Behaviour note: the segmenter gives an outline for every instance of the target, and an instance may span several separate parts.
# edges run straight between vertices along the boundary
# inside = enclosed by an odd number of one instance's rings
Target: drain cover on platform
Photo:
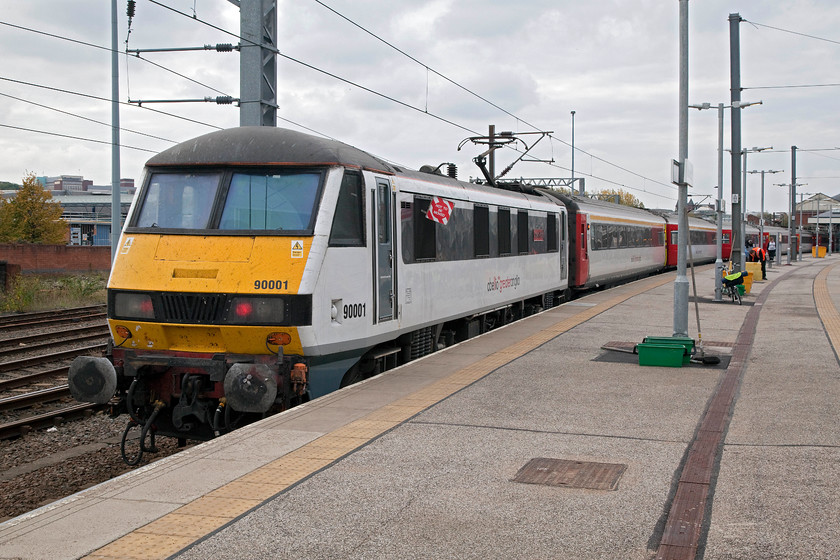
[[[626,469],[627,465],[544,458],[534,458],[521,468],[512,481],[531,484],[602,490],[616,490],[620,479]]]

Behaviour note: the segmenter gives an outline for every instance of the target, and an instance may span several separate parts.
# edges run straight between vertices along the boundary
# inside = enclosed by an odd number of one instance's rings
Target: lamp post
[[[793,234],[794,228],[795,204],[795,200],[793,196],[793,190],[795,186],[804,186],[808,184],[798,183],[794,185],[792,184],[780,183],[775,186],[788,187],[789,209],[788,217],[789,238],[787,256],[787,265],[790,265],[792,261],[793,247],[793,242],[794,238]],[[781,247],[777,247],[779,264],[781,265]],[[801,229],[801,222],[800,224],[800,231]]]
[[[760,171],[754,170],[747,172],[752,174],[759,173],[761,174],[761,199],[760,228],[760,243],[763,248],[764,240],[764,195],[765,177],[765,173],[773,174],[782,172],[785,170],[762,170]]]
[[[815,240],[812,246],[816,248],[814,251],[814,256],[817,257],[819,256],[819,241],[820,223],[820,219],[819,215],[820,211],[820,200],[821,199],[817,198],[817,208],[816,215],[817,221],[815,229]]]
[[[722,253],[722,233],[723,209],[722,199],[723,185],[723,137],[724,109],[732,107],[720,103],[717,105],[718,119],[718,174],[716,216],[716,249],[715,272],[715,294],[714,301],[718,302],[722,301],[722,272],[723,268]],[[689,105],[690,108],[694,108],[698,110],[711,109],[711,103],[703,103],[698,105]],[[762,104],[762,100],[758,102],[739,102],[737,108],[743,108],[758,104]]]
[[[722,301],[722,272],[723,268],[722,253],[722,223],[723,215],[722,200],[723,178],[723,134],[724,104],[720,102],[717,106],[718,114],[718,154],[717,171],[718,173],[716,211],[716,249],[715,272],[715,292],[714,301],[718,302]],[[704,103],[700,105],[691,105],[688,107],[700,110],[712,108],[710,103]]]
[[[809,193],[800,192],[800,197],[799,211],[798,230],[798,243],[797,241],[799,255],[798,259],[801,263],[802,259],[802,242],[803,226],[802,222],[803,218],[804,194],[812,195]],[[807,184],[796,183],[791,186],[794,188],[798,186],[806,186]]]
[[[742,200],[741,209],[742,213],[740,225],[741,237],[741,243],[745,245],[746,239],[745,229],[748,214],[747,211],[746,201],[747,197],[746,179],[747,173],[747,154],[751,152],[761,152],[772,148],[773,146],[761,148],[755,147],[742,149],[743,162],[742,173],[743,177],[742,182]]]

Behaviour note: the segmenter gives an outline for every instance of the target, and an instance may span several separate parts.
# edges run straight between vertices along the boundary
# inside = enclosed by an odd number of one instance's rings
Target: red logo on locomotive
[[[427,213],[427,218],[436,222],[446,225],[454,208],[454,202],[443,199],[439,197],[434,197],[430,203]]]

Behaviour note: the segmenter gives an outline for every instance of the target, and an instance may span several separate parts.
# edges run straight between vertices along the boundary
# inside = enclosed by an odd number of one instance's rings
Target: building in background
[[[80,245],[111,246],[111,185],[98,186],[80,176],[71,175],[51,176],[35,177],[43,187],[50,192],[52,202],[60,204],[63,210],[62,217],[69,225],[68,245]],[[121,215],[121,223],[124,223],[129,208],[136,192],[133,179],[123,177],[120,181]],[[15,196],[16,191],[3,191],[2,196],[10,198]]]

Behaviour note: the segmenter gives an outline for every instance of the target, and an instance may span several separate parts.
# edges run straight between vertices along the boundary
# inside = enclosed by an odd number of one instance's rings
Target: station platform
[[[768,268],[768,279],[755,283],[741,305],[714,301],[714,266],[696,269],[700,337],[693,296],[689,307],[689,333],[718,364],[689,363],[680,367],[639,366],[637,355],[603,348],[630,347],[648,337],[673,335],[675,272],[593,293],[267,419],[0,524],[0,559],[163,558],[446,558],[675,559],[840,558],[840,368],[837,351],[840,340],[840,259],[835,256]]]

